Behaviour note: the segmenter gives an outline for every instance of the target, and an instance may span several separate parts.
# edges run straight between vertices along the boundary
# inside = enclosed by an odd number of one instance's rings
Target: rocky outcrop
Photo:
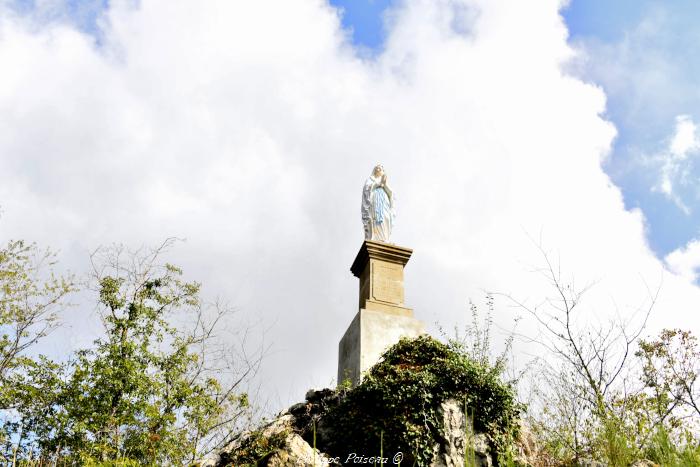
[[[296,404],[257,430],[243,433],[231,442],[216,455],[198,463],[196,467],[236,467],[249,466],[274,467],[329,467],[358,464],[354,460],[335,458],[311,446],[315,443],[321,449],[336,437],[342,437],[342,433],[335,433],[324,421],[324,415],[338,404],[343,395],[342,390],[323,389],[307,392],[305,402]],[[465,413],[459,401],[451,399],[441,403],[439,412],[442,423],[441,431],[436,437],[435,454],[429,467],[462,467],[466,465],[477,467],[497,467],[493,446],[485,433],[474,433],[472,420]],[[549,465],[538,462],[539,448],[536,438],[526,423],[521,423],[516,446],[516,465],[523,467],[535,465]],[[265,446],[261,454],[253,459],[240,460],[240,452],[248,452],[256,442]],[[583,460],[579,465],[587,467],[606,467],[605,463],[592,460]],[[655,463],[648,460],[638,460],[630,467],[659,467]],[[388,459],[384,465],[393,465],[393,459]],[[374,465],[370,459],[369,465]]]
[[[295,430],[296,418],[288,412],[281,414],[275,419],[254,432],[246,432],[232,441],[215,456],[199,463],[199,467],[211,467],[238,466],[249,461],[254,465],[263,465],[269,467],[321,467],[329,465],[328,457],[319,451],[312,448]],[[248,451],[253,452],[256,443],[263,447],[253,454],[254,459],[239,460],[239,457]]]
[[[536,438],[529,425],[521,420],[519,428],[518,437],[515,444],[516,457],[515,458],[516,463],[523,465],[543,464],[548,465],[547,463],[539,462],[540,463],[533,461],[540,457],[540,446]]]
[[[292,433],[285,440],[284,446],[271,454],[266,460],[266,467],[309,467],[316,466],[320,467],[329,465],[327,457],[315,450],[302,438],[298,434]]]
[[[244,433],[232,441],[216,455],[199,463],[198,467],[223,467],[245,465],[246,461],[253,465],[272,467],[322,467],[352,465],[354,460],[334,458],[312,447],[314,434],[316,445],[322,447],[332,438],[341,435],[333,432],[324,422],[323,414],[337,403],[341,394],[337,391],[325,389],[318,391],[308,391],[305,402],[294,405],[258,430]],[[463,467],[465,454],[472,457],[468,464],[477,467],[490,467],[494,465],[491,446],[486,435],[482,433],[473,433],[471,429],[472,423],[465,415],[459,403],[453,400],[442,402],[440,413],[443,423],[443,427],[434,451],[436,453],[430,467]],[[252,452],[253,447],[258,445],[266,446],[256,452],[265,452],[258,458],[241,461],[239,456],[245,452]],[[390,465],[394,459],[389,459],[385,465]]]
[[[476,467],[492,467],[493,463],[490,446],[486,435],[482,433],[473,433],[473,422],[467,417],[457,401],[449,400],[441,403],[440,412],[443,428],[440,441],[436,447],[435,454],[431,467],[464,467],[466,454],[467,458],[467,464]]]
[[[520,407],[515,398],[514,390],[465,355],[427,336],[414,339],[403,339],[384,354],[383,359],[371,369],[361,384],[347,389],[308,391],[304,402],[295,405],[258,430],[241,435],[205,465],[209,466],[350,465],[420,465],[426,467],[496,466],[498,456],[515,454],[507,443],[516,433]],[[470,416],[465,415],[464,405],[470,406]]]
[[[471,360],[468,356],[425,335],[414,339],[402,339],[385,353],[381,361],[372,367],[361,383],[351,388],[326,389],[307,392],[304,402],[296,404],[258,429],[239,435],[215,456],[200,463],[199,467],[260,467],[303,466],[396,465],[432,467],[495,467],[499,465],[516,465],[520,467],[562,464],[537,442],[537,436],[521,418],[524,406],[517,402],[514,387],[500,380],[493,370]],[[579,467],[606,467],[597,460],[578,460]],[[630,467],[656,467],[652,461],[639,460]]]

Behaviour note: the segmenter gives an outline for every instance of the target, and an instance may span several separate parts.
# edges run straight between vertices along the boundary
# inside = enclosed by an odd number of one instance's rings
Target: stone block
[[[404,337],[415,338],[425,333],[424,324],[411,316],[400,315],[369,309],[360,309],[349,326],[339,344],[338,385],[349,379],[354,387],[361,381],[364,372],[378,362],[384,351]]]
[[[412,311],[404,306],[404,268],[412,253],[410,249],[391,244],[366,240],[362,245],[351,267],[351,271],[360,281],[359,308],[363,309],[388,310],[393,307],[397,308],[389,313],[411,316]]]

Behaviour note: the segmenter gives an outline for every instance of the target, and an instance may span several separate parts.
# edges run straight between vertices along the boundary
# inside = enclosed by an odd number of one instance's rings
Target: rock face
[[[515,445],[516,451],[517,451],[515,461],[520,464],[525,465],[537,464],[534,460],[540,456],[540,447],[535,436],[532,431],[529,425],[526,423],[521,422],[520,425],[518,438]]]
[[[272,467],[330,467],[360,464],[374,465],[372,461],[360,462],[332,457],[312,447],[315,433],[316,445],[322,448],[333,438],[342,437],[342,433],[335,433],[324,422],[323,415],[342,398],[342,391],[325,389],[318,391],[309,391],[306,395],[306,401],[294,405],[258,430],[244,433],[232,441],[216,455],[195,465],[199,467],[238,467],[249,466]],[[434,447],[434,456],[428,467],[497,467],[494,450],[486,434],[473,432],[471,417],[466,416],[460,403],[452,398],[440,404],[441,429]],[[516,442],[517,456],[515,460],[518,466],[549,465],[538,461],[539,448],[534,435],[526,424],[521,424],[519,437]],[[239,458],[240,452],[248,452],[254,440],[263,440],[265,447],[252,458]],[[592,460],[583,460],[579,465],[587,467],[606,467],[607,464]],[[658,467],[656,463],[646,460],[638,460],[630,467]],[[396,465],[395,460],[388,457],[386,465]]]
[[[457,401],[449,400],[442,403],[440,407],[443,429],[442,438],[436,447],[431,467],[463,467],[467,456],[467,465],[478,467],[492,467],[493,463],[490,446],[486,435],[482,433],[474,433],[472,427],[472,421],[467,417]]]
[[[237,466],[239,461],[236,456],[252,442],[253,438],[261,440],[277,440],[267,454],[255,459],[258,465],[263,465],[269,467],[323,467],[329,465],[329,458],[319,451],[312,448],[299,434],[294,431],[294,426],[297,421],[291,413],[283,413],[258,431],[245,433],[226,446],[216,457],[200,462],[199,467],[212,467]]]
[[[268,467],[296,467],[327,466],[328,462],[325,457],[316,450],[316,451],[305,441],[298,434],[292,433],[285,440],[284,448],[279,449],[270,456],[265,462]]]
[[[323,411],[337,402],[339,396],[337,391],[325,389],[320,391],[309,391],[306,396],[306,402],[293,405],[290,409],[254,432],[246,432],[227,445],[218,455],[200,462],[198,467],[217,467],[240,466],[241,462],[237,455],[249,448],[254,440],[271,441],[267,453],[254,459],[252,465],[272,467],[327,467],[344,465],[345,459],[333,458],[312,447],[314,426],[317,446],[323,446],[330,438],[338,435],[325,426],[322,415]],[[472,458],[467,460],[467,465],[478,467],[494,467],[491,447],[485,434],[472,432],[470,419],[466,417],[459,403],[453,399],[441,403],[440,413],[443,421],[442,433],[435,447],[435,455],[429,467],[463,467],[465,463],[465,453]],[[390,465],[394,459],[387,459]],[[347,465],[353,465],[352,459]]]
[[[492,467],[497,465],[497,450],[493,440],[511,439],[520,411],[513,389],[464,354],[427,336],[420,336],[414,339],[402,339],[383,354],[382,358],[359,384],[353,387],[343,385],[335,390],[308,391],[305,402],[297,404],[260,429],[241,435],[203,466],[242,466],[373,465],[414,465],[426,467]],[[507,446],[500,446],[504,456],[513,451]],[[466,415],[462,404],[469,404],[471,417]]]

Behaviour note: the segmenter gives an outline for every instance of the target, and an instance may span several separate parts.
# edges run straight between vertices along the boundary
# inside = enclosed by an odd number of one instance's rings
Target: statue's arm
[[[382,180],[381,185],[387,195],[389,199],[390,205],[393,206],[393,195],[392,191],[389,186],[387,180],[386,175],[385,175]]]

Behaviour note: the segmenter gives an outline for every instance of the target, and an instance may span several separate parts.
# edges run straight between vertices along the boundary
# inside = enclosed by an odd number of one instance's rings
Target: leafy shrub
[[[400,451],[405,454],[404,465],[428,465],[433,457],[437,440],[442,438],[442,423],[439,413],[440,404],[449,399],[455,399],[465,404],[468,412],[473,415],[474,430],[487,433],[501,464],[511,457],[512,442],[517,435],[519,415],[524,406],[516,402],[515,389],[503,382],[487,364],[475,362],[456,347],[450,347],[425,335],[412,340],[403,339],[388,350],[360,384],[352,390],[323,418],[335,435],[324,448],[329,454],[343,458],[352,452],[375,456],[382,450],[390,455]]]

